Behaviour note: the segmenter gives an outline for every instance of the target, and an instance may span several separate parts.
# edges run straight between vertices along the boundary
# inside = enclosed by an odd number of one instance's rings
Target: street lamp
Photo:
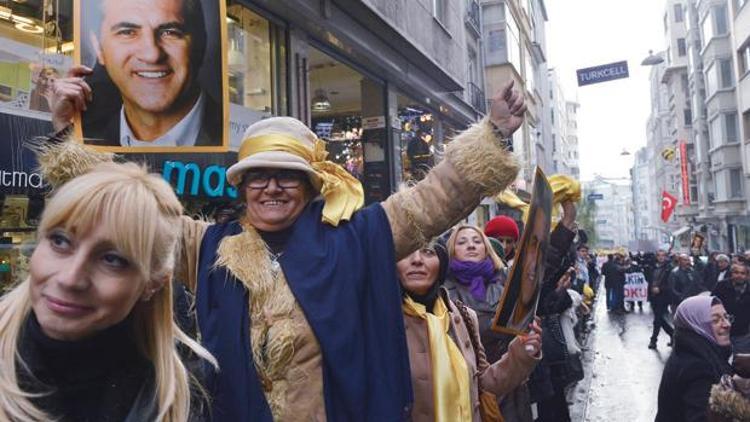
[[[649,56],[644,59],[641,63],[642,66],[651,66],[659,64],[664,62],[664,58],[659,55],[654,55],[652,50],[649,50]]]

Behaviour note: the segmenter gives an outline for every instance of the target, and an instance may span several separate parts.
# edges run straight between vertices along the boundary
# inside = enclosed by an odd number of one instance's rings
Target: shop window
[[[230,4],[227,9],[227,55],[229,87],[230,119],[236,128],[237,136],[233,133],[232,145],[238,147],[244,128],[258,120],[280,114],[286,114],[287,104],[287,90],[286,81],[287,77],[286,36],[285,29],[247,8],[237,4]]]
[[[398,113],[401,124],[401,137],[400,142],[401,146],[402,180],[406,182],[422,180],[436,162],[435,152],[438,139],[435,117],[430,111],[417,102],[403,95],[398,95]]]

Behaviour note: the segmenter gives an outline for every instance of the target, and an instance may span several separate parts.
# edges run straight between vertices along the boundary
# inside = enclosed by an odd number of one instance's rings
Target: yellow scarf
[[[553,202],[552,217],[553,221],[557,221],[559,212],[558,205],[566,201],[571,201],[576,202],[580,201],[582,195],[580,182],[567,175],[558,175],[549,176],[548,181],[553,192]],[[507,190],[495,197],[496,201],[504,204],[512,208],[519,210],[523,213],[523,221],[525,221],[529,210],[529,205],[523,201],[512,191]]]
[[[364,193],[361,183],[338,164],[326,160],[328,153],[325,149],[325,143],[317,138],[312,150],[295,139],[281,134],[267,134],[243,140],[242,144],[238,153],[238,161],[257,153],[274,151],[290,153],[306,160],[311,166],[322,182],[321,191],[325,204],[323,210],[323,222],[337,226],[341,220],[349,220],[354,212],[361,208],[364,204]]]
[[[468,366],[460,350],[448,334],[450,327],[450,316],[447,308],[441,297],[437,299],[432,313],[427,312],[424,305],[415,302],[407,295],[402,306],[405,314],[426,320],[427,323],[433,382],[433,396],[436,422],[471,422],[473,417]]]

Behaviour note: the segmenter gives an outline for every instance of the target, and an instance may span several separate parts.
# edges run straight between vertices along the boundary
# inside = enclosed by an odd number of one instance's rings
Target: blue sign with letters
[[[589,201],[602,200],[604,197],[604,195],[600,193],[592,193],[588,195],[588,199]]]
[[[622,61],[604,65],[581,69],[577,70],[578,86],[583,86],[591,84],[609,81],[617,79],[628,78],[629,74],[627,61]]]

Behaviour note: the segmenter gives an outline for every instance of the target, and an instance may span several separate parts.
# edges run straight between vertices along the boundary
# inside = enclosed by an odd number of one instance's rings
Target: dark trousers
[[[564,389],[555,388],[555,394],[551,397],[537,403],[538,411],[538,417],[535,422],[571,422]]]
[[[607,309],[610,310],[614,308],[614,299],[615,301],[614,294],[614,289],[611,287],[606,287],[606,299]]]
[[[666,318],[669,311],[667,303],[651,303],[652,308],[654,317],[653,322],[653,330],[651,338],[651,342],[656,342],[659,333],[662,328],[671,338],[674,331],[669,323]]]

